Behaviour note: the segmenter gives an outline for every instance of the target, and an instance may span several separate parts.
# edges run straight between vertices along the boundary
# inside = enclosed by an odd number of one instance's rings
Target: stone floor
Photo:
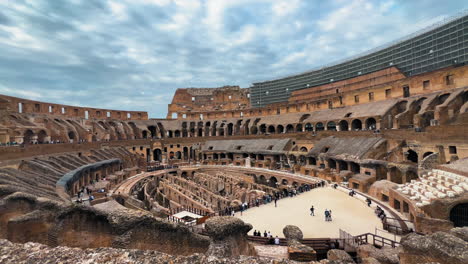
[[[277,259],[277,260],[288,259],[288,255],[287,248],[286,246],[266,245],[259,245],[254,247],[259,257],[267,257]]]
[[[367,206],[364,201],[349,196],[348,194],[330,187],[323,188],[318,188],[291,198],[282,199],[278,201],[278,207],[275,208],[274,203],[270,203],[259,207],[251,208],[241,214],[236,212],[236,217],[240,218],[246,222],[252,224],[253,228],[250,232],[251,236],[255,229],[260,230],[263,235],[264,230],[270,231],[273,236],[284,237],[282,230],[286,225],[296,225],[302,230],[305,238],[339,238],[339,228],[353,235],[359,235],[365,233],[375,233],[376,228],[381,229],[383,228],[381,221],[374,213],[374,209]],[[332,215],[333,221],[329,222],[325,221],[324,214],[325,209],[332,210]],[[380,232],[377,234],[393,239],[394,235]],[[309,208],[313,205],[315,208],[315,216],[311,216]]]

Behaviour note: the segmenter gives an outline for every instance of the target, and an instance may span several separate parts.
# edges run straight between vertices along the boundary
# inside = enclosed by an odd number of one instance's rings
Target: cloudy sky
[[[392,0],[386,1],[344,0],[121,0],[0,0],[0,93],[42,101],[74,105],[129,110],[147,110],[151,117],[164,117],[175,89],[189,87],[216,87],[227,85],[250,86],[252,82],[270,79],[303,71],[357,54],[408,34],[457,13],[466,8],[466,0]]]

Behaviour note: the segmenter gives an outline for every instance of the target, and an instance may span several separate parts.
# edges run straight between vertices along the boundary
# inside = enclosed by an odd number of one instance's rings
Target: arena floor
[[[338,238],[340,228],[353,235],[357,235],[365,233],[375,233],[375,228],[382,230],[382,225],[380,220],[374,213],[374,208],[370,208],[361,200],[351,197],[344,192],[328,187],[318,188],[291,198],[282,199],[278,201],[278,207],[275,207],[273,202],[259,207],[251,208],[241,214],[236,212],[236,217],[240,218],[246,222],[252,224],[254,228],[248,233],[252,235],[255,229],[259,230],[263,233],[265,230],[270,231],[273,236],[284,237],[282,230],[286,225],[297,225],[302,231],[305,238],[323,238],[325,237]],[[331,209],[333,221],[329,222],[325,221],[324,213],[325,209]],[[310,208],[312,204],[315,208],[315,216],[310,216]],[[379,232],[377,234],[393,239],[393,235]]]

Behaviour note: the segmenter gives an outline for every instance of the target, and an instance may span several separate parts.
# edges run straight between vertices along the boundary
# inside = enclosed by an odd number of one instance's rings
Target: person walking
[[[325,215],[325,221],[328,221],[329,213],[327,208],[324,213]]]
[[[309,215],[314,216],[314,206],[312,205],[310,209],[311,214]]]
[[[328,212],[328,221],[332,221],[332,214],[331,216],[332,212],[330,209]]]

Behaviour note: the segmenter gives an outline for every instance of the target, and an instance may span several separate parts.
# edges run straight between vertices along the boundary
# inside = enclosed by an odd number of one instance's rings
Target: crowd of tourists
[[[278,236],[273,237],[269,230],[267,233],[266,229],[263,234],[263,237],[268,238],[268,244],[280,245],[280,240]],[[254,230],[253,235],[254,236],[258,237],[262,237],[262,235],[260,231]]]
[[[227,207],[222,211],[219,212],[219,215],[226,215],[235,216],[236,212],[242,213],[250,208],[255,207],[273,202],[274,202],[276,208],[278,205],[278,201],[285,198],[292,197],[311,190],[318,187],[324,187],[326,182],[322,181],[315,184],[305,184],[297,186],[290,188],[286,188],[281,191],[275,192],[272,194],[266,194],[262,197],[257,198],[248,202],[244,202],[238,206],[232,207]]]

